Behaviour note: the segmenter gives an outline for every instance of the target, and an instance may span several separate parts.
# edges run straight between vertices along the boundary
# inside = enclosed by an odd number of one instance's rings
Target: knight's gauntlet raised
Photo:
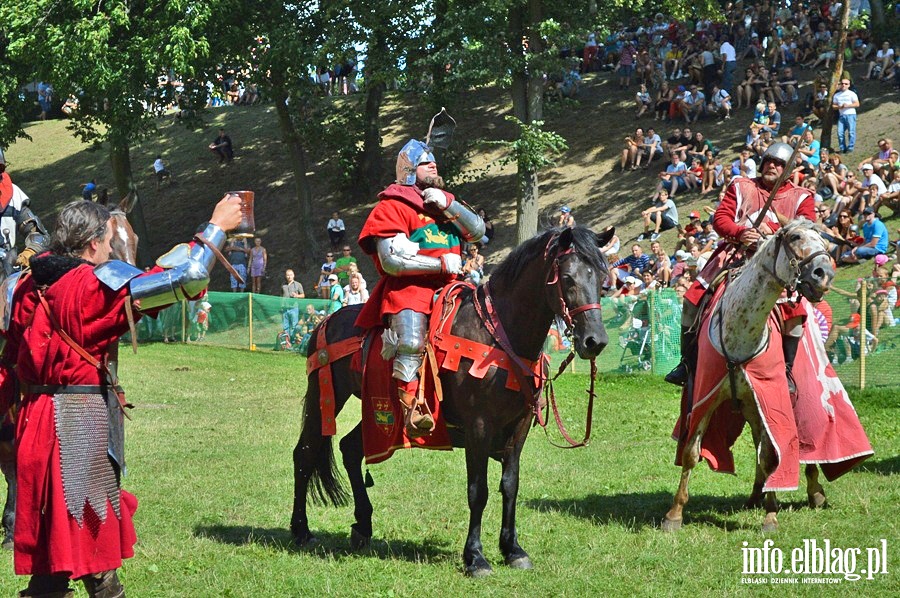
[[[181,243],[156,261],[163,271],[138,277],[131,281],[130,288],[133,299],[140,302],[140,308],[144,310],[167,305],[199,295],[209,285],[209,273],[216,259],[214,252],[204,244],[196,242],[193,247]],[[200,235],[220,250],[225,246],[226,234],[217,226],[210,223]]]

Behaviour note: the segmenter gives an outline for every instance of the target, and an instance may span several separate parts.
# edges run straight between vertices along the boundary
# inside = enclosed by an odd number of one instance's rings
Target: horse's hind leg
[[[823,487],[819,481],[819,471],[816,464],[807,464],[805,467],[805,474],[807,481],[807,485],[808,503],[811,508],[821,508],[827,505],[827,501]]]
[[[320,425],[315,432],[305,425],[293,453],[294,473],[294,494],[293,511],[291,521],[291,530],[296,546],[306,546],[317,541],[309,529],[307,513],[307,496],[310,479],[315,468],[316,459],[324,440],[321,435]],[[311,400],[308,394],[306,400]]]
[[[474,422],[468,431],[466,441],[466,456],[468,491],[468,501],[470,512],[469,530],[464,549],[463,557],[467,575],[474,577],[482,577],[492,573],[492,568],[483,554],[483,546],[480,538],[482,518],[488,497],[487,475],[488,465],[490,436],[485,428],[484,420]]]
[[[341,439],[340,446],[344,466],[346,470],[353,494],[355,523],[351,526],[350,543],[352,549],[357,550],[368,547],[372,536],[372,519],[373,509],[367,491],[362,473],[362,462],[364,457],[362,439],[362,422],[359,422],[355,428]]]
[[[520,455],[531,424],[531,417],[526,417],[516,430],[509,454],[503,459],[500,489],[503,498],[501,531],[500,538],[500,549],[505,558],[506,564],[513,568],[522,569],[531,569],[533,565],[528,555],[521,547],[518,542],[515,519],[519,477]]]
[[[752,430],[755,445],[757,449],[757,468],[753,494],[751,494],[750,501],[758,501],[758,497],[761,492],[763,506],[766,512],[762,528],[762,532],[769,533],[777,531],[778,524],[777,519],[778,504],[775,492],[769,491],[764,493],[762,489],[765,482],[777,467],[777,453],[769,435],[763,426],[759,411],[751,401],[747,401],[747,406],[743,411],[745,417]]]

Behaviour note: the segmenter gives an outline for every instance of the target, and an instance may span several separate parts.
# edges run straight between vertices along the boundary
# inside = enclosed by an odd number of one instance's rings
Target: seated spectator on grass
[[[554,226],[558,228],[573,228],[576,226],[576,222],[569,206],[565,205],[560,208],[555,220]]]
[[[654,120],[665,120],[668,116],[669,108],[674,96],[674,91],[669,86],[669,84],[664,82],[661,86],[657,93],[654,106]]]
[[[646,169],[651,161],[659,159],[663,156],[662,140],[653,127],[647,129],[642,146],[642,154],[641,158],[644,162],[643,167]]]
[[[823,202],[817,205],[816,210],[816,223],[820,224],[823,226],[827,227],[826,221],[831,217],[831,208]]]
[[[717,84],[713,86],[711,99],[708,105],[708,109],[711,113],[722,116],[723,119],[731,119],[732,102],[729,92]]]
[[[778,101],[784,105],[793,103],[799,100],[799,87],[797,79],[791,67],[785,67],[777,80],[777,87],[775,94]]]
[[[900,211],[900,169],[894,170],[894,178],[887,187],[885,192],[881,193],[878,198],[873,207],[877,214],[880,207],[884,206],[891,210],[893,216]]]
[[[782,142],[788,143],[793,145],[799,140],[808,127],[802,115],[796,115],[793,125],[786,135],[782,135]]]
[[[654,198],[659,197],[662,190],[668,191],[669,198],[674,198],[678,189],[687,189],[687,168],[684,162],[681,161],[679,154],[674,152],[670,154],[670,163],[666,168],[666,170],[658,175],[660,180],[655,191]]]
[[[890,154],[893,149],[891,140],[886,138],[882,138],[878,140],[878,151],[872,156],[868,158],[864,158],[859,164],[860,169],[866,162],[873,165],[875,174],[880,176],[883,174],[882,170],[890,167]]]
[[[654,279],[658,281],[662,287],[668,287],[671,277],[671,263],[670,259],[666,253],[662,248],[660,243],[658,241],[650,243],[650,251],[653,261],[651,269]]]
[[[639,276],[641,272],[647,269],[649,264],[649,256],[643,253],[643,250],[640,244],[636,243],[631,246],[631,254],[612,263],[611,266],[619,281],[624,281],[627,276]]]
[[[719,162],[718,158],[714,156],[712,150],[707,149],[704,155],[705,162],[703,165],[703,171],[701,183],[701,194],[705,194],[711,192],[717,187],[721,187],[724,183],[724,166]]]
[[[361,276],[357,273],[350,276],[348,284],[344,288],[344,297],[342,302],[343,306],[351,306],[365,303],[368,300],[369,296],[368,290],[361,285],[360,280]]]
[[[690,256],[690,252],[680,249],[675,251],[674,258],[675,262],[670,273],[670,284],[678,284],[682,277],[687,267],[686,261]]]
[[[209,146],[209,150],[218,156],[219,160],[219,164],[227,163],[231,163],[234,157],[232,141],[228,135],[226,134],[224,129],[220,129],[218,135]]]
[[[480,254],[478,245],[474,243],[470,243],[466,250],[466,258],[462,268],[464,276],[469,279],[475,285],[479,285],[484,274],[484,256]]]
[[[752,179],[757,177],[757,165],[750,155],[750,150],[745,148],[741,152],[738,158],[732,163],[731,168],[732,176],[741,176]]]
[[[97,188],[97,184],[95,179],[91,179],[88,183],[82,185],[83,188],[82,193],[82,198],[87,201],[93,201],[93,196]]]
[[[323,299],[328,299],[330,296],[330,282],[329,277],[334,271],[336,267],[336,263],[334,258],[334,254],[332,251],[328,251],[325,256],[325,261],[322,265],[320,271],[319,278],[315,286],[318,291],[319,297]]]
[[[635,96],[636,108],[635,118],[639,118],[645,114],[650,108],[652,102],[651,97],[647,89],[647,84],[641,83],[638,91]]]
[[[813,114],[820,120],[824,120],[827,112],[831,107],[830,96],[827,84],[823,83],[819,83],[813,100],[812,109]]]
[[[485,233],[481,240],[482,245],[486,245],[490,243],[494,236],[495,230],[491,219],[487,216],[485,211],[483,208],[479,208],[477,212],[481,218],[484,223],[485,229]]]
[[[637,237],[637,241],[643,241],[648,235],[651,228],[655,231],[649,234],[650,241],[656,241],[659,237],[662,231],[673,229],[678,227],[678,214],[676,206],[665,190],[661,190],[654,206],[641,212],[643,220],[644,232]]]
[[[696,85],[692,85],[689,92],[685,94],[683,101],[685,117],[687,123],[696,122],[700,116],[704,114],[706,109],[706,98],[704,93]]]
[[[709,219],[702,222],[702,231],[696,236],[700,250],[700,254],[706,254],[712,251],[718,243],[720,238],[718,233],[714,230],[712,220]]]
[[[336,210],[332,215],[327,224],[327,230],[332,249],[335,250],[338,246],[342,244],[346,233],[345,225],[338,212]]]
[[[600,248],[600,250],[608,259],[612,256],[618,254],[621,244],[619,237],[614,233],[609,241],[606,245]],[[611,227],[607,227],[604,232],[608,231]],[[609,261],[615,261],[614,259]]]
[[[847,263],[856,263],[862,260],[872,258],[878,255],[887,253],[889,246],[889,237],[887,229],[881,220],[877,218],[873,207],[868,207],[863,210],[863,216],[865,220],[862,229],[864,244],[856,247],[847,252],[842,255],[842,260]]]
[[[779,132],[781,124],[781,115],[777,108],[775,101],[770,101],[767,105],[767,112],[768,122],[762,126],[761,131],[767,131],[771,132],[773,136],[777,136]]]
[[[819,164],[820,158],[819,154],[821,146],[820,142],[815,139],[812,129],[806,129],[802,136],[802,141],[798,152],[804,161],[813,169],[817,169]]]
[[[620,162],[620,171],[623,172],[627,169],[636,170],[638,162],[638,155],[644,143],[644,133],[642,128],[636,128],[634,135],[626,136],[624,140],[625,146],[622,151]]]
[[[866,80],[873,79],[882,79],[885,71],[889,69],[894,64],[894,51],[890,45],[890,41],[886,40],[882,43],[882,47],[876,52],[875,57],[869,64],[866,75],[862,78]]]

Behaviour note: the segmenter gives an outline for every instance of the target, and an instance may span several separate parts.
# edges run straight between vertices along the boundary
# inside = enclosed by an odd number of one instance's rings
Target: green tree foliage
[[[53,83],[57,97],[76,96],[80,107],[73,115],[70,126],[74,133],[85,142],[108,143],[113,174],[120,195],[132,194],[135,209],[131,216],[138,233],[146,241],[148,237],[131,172],[129,149],[132,144],[155,132],[155,117],[173,95],[173,89],[159,86],[159,77],[165,75],[180,77],[191,87],[196,61],[207,54],[209,46],[206,38],[209,15],[217,6],[217,1],[169,0],[68,0],[31,0],[27,2],[5,2],[0,5],[0,18],[10,42],[6,49],[11,60],[28,66],[33,79]],[[206,98],[201,94],[186,93],[183,100]]]

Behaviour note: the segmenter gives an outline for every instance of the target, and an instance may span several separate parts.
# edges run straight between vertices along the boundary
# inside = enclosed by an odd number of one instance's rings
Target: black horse
[[[600,250],[614,233],[613,229],[598,235],[584,227],[548,231],[519,246],[496,268],[488,283],[465,293],[450,333],[488,345],[497,345],[478,312],[485,313],[486,288],[512,349],[521,359],[538,360],[554,317],[561,316],[573,322],[575,350],[584,359],[597,357],[609,341],[598,309],[602,288],[608,278],[608,266]],[[483,380],[470,377],[465,366],[457,372],[444,372],[440,377],[444,393],[442,408],[447,420],[463,432],[466,457],[470,522],[463,557],[467,575],[480,576],[491,573],[491,567],[483,554],[480,537],[482,516],[488,497],[487,472],[489,456],[502,462],[501,492],[503,499],[500,549],[509,567],[525,569],[533,567],[529,558],[518,542],[515,524],[520,454],[534,417],[530,394],[505,389],[507,372],[492,367]],[[295,492],[291,529],[296,543],[303,546],[314,540],[307,517],[307,497],[311,481],[315,502],[343,504],[347,497],[337,477],[331,439],[321,434],[318,375],[309,375],[302,431],[294,453]],[[355,522],[351,527],[352,548],[366,547],[372,535],[372,508],[362,474],[363,447],[361,422],[339,442],[353,495]],[[351,395],[361,396],[361,375],[351,370],[351,355],[331,364],[337,414]],[[353,325],[359,309],[346,308],[335,313],[328,322],[326,338],[331,344],[364,332]],[[308,358],[313,354],[320,326],[309,343]]]

